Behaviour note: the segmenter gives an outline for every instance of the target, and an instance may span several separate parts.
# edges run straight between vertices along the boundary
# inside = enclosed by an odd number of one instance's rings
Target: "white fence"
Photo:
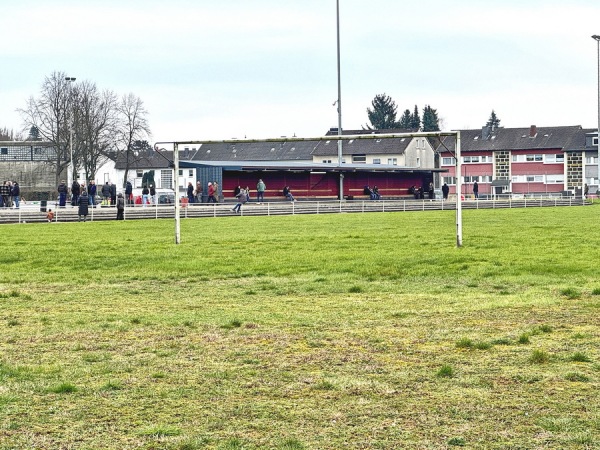
[[[341,202],[336,200],[318,201],[299,201],[295,202],[277,201],[259,204],[251,202],[242,206],[240,213],[230,211],[235,203],[230,202],[215,204],[192,204],[181,208],[181,218],[205,218],[210,217],[278,215],[386,212],[430,211],[435,210],[456,210],[456,202],[437,200],[408,200],[350,200]],[[462,202],[463,209],[492,209],[546,207],[561,207],[590,205],[593,201],[585,199],[572,197],[541,197],[537,198],[475,200],[469,199]],[[29,204],[19,209],[0,208],[0,223],[26,223],[47,221],[45,212],[39,204]],[[165,205],[142,207],[138,205],[125,207],[125,220],[140,219],[155,219],[174,218],[175,210],[174,205]],[[54,222],[71,222],[79,220],[78,208],[69,206],[61,209],[49,204],[54,214]],[[89,209],[88,221],[116,219],[116,207],[99,207]]]

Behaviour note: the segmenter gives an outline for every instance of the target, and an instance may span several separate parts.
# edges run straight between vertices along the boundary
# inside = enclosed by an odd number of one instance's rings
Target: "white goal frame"
[[[334,135],[308,138],[292,137],[284,137],[268,139],[239,139],[217,140],[199,140],[156,142],[155,148],[160,145],[173,145],[173,164],[176,195],[175,208],[175,244],[180,244],[180,202],[178,196],[179,145],[225,144],[254,143],[266,142],[271,143],[312,141],[341,141],[378,139],[407,138],[421,137],[428,138],[438,138],[442,143],[442,137],[455,137],[455,149],[456,209],[456,247],[462,247],[462,201],[461,194],[462,190],[461,171],[461,144],[460,131],[440,132],[391,133],[350,135]],[[342,181],[340,181],[340,202],[343,201],[343,188]],[[338,165],[342,166],[341,156],[339,156]]]

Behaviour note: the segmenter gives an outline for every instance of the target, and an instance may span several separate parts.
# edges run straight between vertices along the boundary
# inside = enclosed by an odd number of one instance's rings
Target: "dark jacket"
[[[61,183],[58,187],[58,189],[57,189],[59,193],[63,193],[66,194],[68,190],[66,185],[63,183]]]
[[[80,186],[78,182],[76,181],[74,181],[71,187],[71,191],[74,196],[79,196],[80,194]]]
[[[89,212],[88,209],[89,202],[89,198],[87,194],[85,194],[79,197],[79,204],[78,215],[81,216],[87,216]]]
[[[102,196],[105,197],[110,197],[110,185],[109,187],[108,183],[105,183],[102,188]]]
[[[127,181],[126,184],[125,190],[125,194],[128,196],[132,194],[132,186],[131,182]]]

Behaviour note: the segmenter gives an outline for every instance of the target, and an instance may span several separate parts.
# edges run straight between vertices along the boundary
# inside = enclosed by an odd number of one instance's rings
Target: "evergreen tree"
[[[486,125],[486,126],[496,130],[499,126],[501,121],[497,116],[494,110],[493,109]]]
[[[423,110],[423,124],[422,131],[426,132],[433,131],[440,131],[439,125],[439,121],[436,109],[431,108],[430,105],[426,105]]]
[[[415,105],[414,111],[412,115],[411,116],[411,124],[410,128],[411,128],[416,131],[419,131],[421,127],[421,121],[417,105]]]
[[[367,129],[390,129],[396,127],[396,117],[397,107],[394,101],[384,93],[376,95],[372,102],[372,108],[367,108],[368,117],[371,125],[367,124]]]
[[[409,109],[406,109],[403,114],[398,125],[399,128],[404,129],[410,129],[411,127],[412,120],[411,119],[412,116]]]

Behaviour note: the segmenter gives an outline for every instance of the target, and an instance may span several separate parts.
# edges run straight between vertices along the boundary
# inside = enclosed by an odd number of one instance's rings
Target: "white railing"
[[[239,216],[317,214],[420,211],[441,210],[456,210],[456,201],[450,201],[423,199],[403,199],[399,200],[352,200],[342,201],[336,200],[276,201],[259,204],[247,203],[241,207],[240,214],[232,212],[233,202],[214,204],[191,204],[181,208],[181,218],[186,218]],[[592,200],[573,197],[541,197],[517,198],[469,199],[462,201],[462,209],[492,209],[571,206],[591,205]],[[28,204],[20,209],[0,208],[0,223],[46,222],[46,212],[38,205]],[[153,206],[129,205],[125,208],[124,219],[173,218],[175,213],[174,204]],[[61,208],[49,204],[54,213],[54,222],[78,221],[78,208],[69,206]],[[96,208],[89,207],[88,221],[117,219],[115,206],[105,207],[97,206]]]

